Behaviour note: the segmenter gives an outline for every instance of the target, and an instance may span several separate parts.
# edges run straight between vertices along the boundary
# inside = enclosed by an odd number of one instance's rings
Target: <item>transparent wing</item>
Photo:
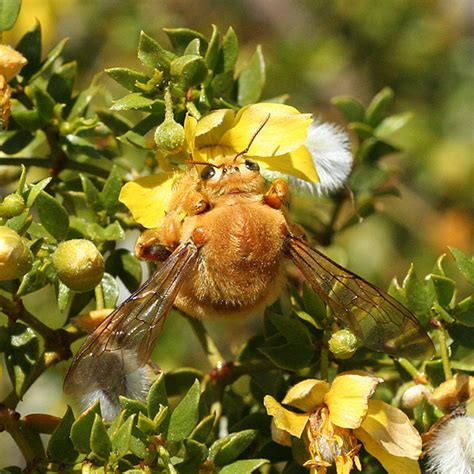
[[[198,250],[193,243],[185,243],[178,247],[144,284],[103,321],[86,340],[72,362],[65,380],[64,389],[67,394],[82,395],[97,389],[109,393],[119,392],[125,376],[135,371],[148,362],[155,343],[161,333],[164,322],[171,309],[176,296],[190,266],[195,262]]]
[[[373,350],[387,353],[391,355],[416,359],[431,358],[434,352],[433,343],[412,313],[399,302],[385,292],[379,289],[358,276],[340,266],[316,250],[309,247],[307,243],[294,236],[290,236],[288,249],[291,257],[312,287],[330,307],[338,319],[348,326],[366,347]]]

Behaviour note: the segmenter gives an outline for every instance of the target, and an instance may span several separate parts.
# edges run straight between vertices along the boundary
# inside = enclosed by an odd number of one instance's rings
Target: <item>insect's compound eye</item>
[[[259,165],[255,162],[251,160],[247,159],[246,158],[245,163],[246,168],[252,171],[259,171],[260,169]]]
[[[215,167],[209,165],[205,167],[201,173],[201,177],[203,180],[207,180],[211,178],[215,175],[216,171],[215,172]]]

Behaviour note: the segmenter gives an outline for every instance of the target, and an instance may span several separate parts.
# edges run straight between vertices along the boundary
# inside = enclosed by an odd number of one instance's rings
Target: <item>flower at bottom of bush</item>
[[[337,474],[348,474],[354,465],[361,471],[361,466],[358,454],[362,443],[369,454],[375,457],[389,473],[419,473],[420,469],[417,461],[421,453],[421,437],[412,425],[408,417],[400,410],[382,401],[370,399],[377,385],[381,380],[365,372],[354,371],[339,374],[331,384],[323,380],[307,379],[293,386],[286,395],[282,403],[298,409],[300,412],[291,411],[285,408],[271,396],[265,396],[264,403],[268,414],[273,417],[272,436],[275,442],[291,445],[290,435],[304,440],[310,459],[304,464],[314,473],[323,474],[327,472],[327,468],[335,464]]]

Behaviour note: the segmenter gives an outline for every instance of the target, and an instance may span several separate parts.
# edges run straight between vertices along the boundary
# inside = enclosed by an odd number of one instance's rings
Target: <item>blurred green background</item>
[[[471,0],[271,0],[201,0],[197,2],[182,0],[23,0],[22,12],[15,28],[5,36],[5,42],[14,45],[25,32],[33,27],[36,17],[42,25],[45,52],[67,35],[66,60],[78,59],[81,81],[76,88],[83,88],[94,75],[109,67],[137,67],[136,51],[140,29],[167,45],[162,27],[189,27],[209,35],[214,22],[222,32],[232,25],[240,38],[242,62],[249,58],[257,44],[262,44],[267,64],[267,82],[263,98],[289,93],[289,103],[326,120],[341,122],[341,118],[330,104],[331,96],[352,95],[366,104],[384,85],[393,88],[396,97],[393,112],[413,111],[413,119],[392,140],[406,152],[385,158],[385,165],[395,170],[392,184],[400,189],[402,198],[388,197],[380,202],[380,212],[338,236],[328,252],[352,270],[386,288],[392,277],[402,278],[413,261],[420,276],[428,272],[439,254],[447,252],[447,246],[456,246],[471,255],[473,249],[474,185],[474,15]],[[203,358],[186,321],[179,317],[171,317],[157,349],[159,364],[166,369],[185,365],[204,366]],[[67,364],[62,365],[39,379],[18,409],[23,415],[37,411],[59,415],[66,410],[60,388]],[[229,356],[260,321],[246,321],[231,329],[232,339],[218,338]],[[0,433],[0,467],[21,462],[21,457],[6,433]],[[52,300],[46,290],[29,297],[36,308]],[[44,316],[53,325],[61,326],[62,316],[46,305]],[[125,92],[104,75],[101,80],[117,99]],[[211,333],[225,333],[234,323],[211,323]],[[7,393],[8,385],[3,376],[0,394]]]

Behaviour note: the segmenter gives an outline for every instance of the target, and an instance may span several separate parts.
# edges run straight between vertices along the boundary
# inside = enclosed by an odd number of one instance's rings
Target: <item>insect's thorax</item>
[[[184,285],[176,302],[177,306],[190,315],[198,317],[233,317],[259,312],[278,297],[283,280],[282,265],[285,219],[282,212],[263,204],[261,195],[253,194],[249,195],[223,196],[210,211],[187,219],[183,227],[183,238],[192,233],[192,229],[202,226],[208,239],[201,249],[197,264]]]

